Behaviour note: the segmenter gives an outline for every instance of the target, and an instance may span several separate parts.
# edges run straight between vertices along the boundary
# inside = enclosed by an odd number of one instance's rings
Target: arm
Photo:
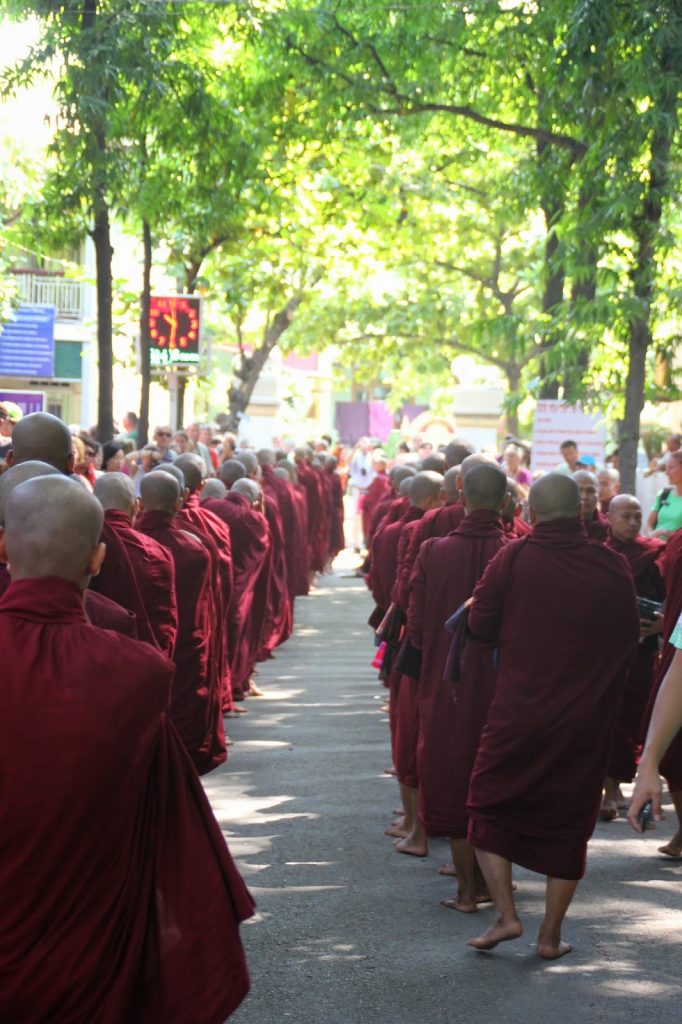
[[[642,832],[637,816],[646,802],[651,798],[653,805],[654,818],[660,819],[661,811],[661,784],[658,768],[660,762],[672,740],[682,726],[682,649],[678,649],[663,682],[655,702],[652,717],[639,767],[628,816],[628,821],[636,831]]]
[[[478,639],[485,643],[493,644],[497,642],[502,619],[504,592],[508,578],[510,553],[516,545],[508,544],[492,558],[474,590],[468,617],[468,629]]]
[[[430,544],[425,543],[419,551],[409,581],[409,598],[407,610],[407,632],[414,647],[422,649],[423,640],[424,614],[427,580],[425,562]]]

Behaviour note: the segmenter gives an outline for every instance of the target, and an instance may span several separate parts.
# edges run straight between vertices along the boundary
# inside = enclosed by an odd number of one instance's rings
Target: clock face
[[[198,365],[200,361],[199,343],[200,333],[200,298],[191,296],[176,296],[168,297],[152,296],[150,300],[149,328],[151,365],[156,367],[187,365]]]

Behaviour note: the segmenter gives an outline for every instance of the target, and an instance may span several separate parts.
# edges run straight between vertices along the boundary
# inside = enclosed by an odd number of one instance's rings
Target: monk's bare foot
[[[234,709],[233,710],[236,715],[240,715],[249,713],[247,708],[243,707],[239,705],[235,705]]]
[[[395,848],[397,852],[417,857],[426,857],[428,854],[428,846],[424,843],[416,843],[409,836],[395,843]]]
[[[380,711],[384,713],[388,713],[389,711],[389,706],[388,704],[384,704],[380,706]]]
[[[386,829],[385,828],[384,834],[388,836],[396,837],[399,839],[405,839],[409,835],[409,831],[403,826],[393,825]]]
[[[404,816],[400,815],[392,820],[390,825],[394,826],[403,827],[405,824],[405,820]]]
[[[390,767],[392,768],[385,768],[384,773],[388,775],[395,776],[396,772],[395,768]]]
[[[256,686],[256,684],[251,679],[248,692],[250,696],[260,697],[264,696],[264,692]]]
[[[492,903],[492,898],[489,893],[485,892],[480,892],[476,897],[476,903],[479,904]]]
[[[456,898],[440,900],[442,906],[448,909],[452,909],[460,912],[469,914],[478,912],[476,902],[467,899],[463,899],[459,897]]]
[[[456,871],[453,862],[447,862],[441,866],[438,870],[438,874],[445,876],[452,877],[456,877]]]
[[[669,857],[676,858],[682,857],[682,831],[680,831],[666,844],[658,849],[659,852]]]
[[[599,814],[600,821],[609,822],[617,819],[619,815],[617,802],[614,800],[604,800],[602,803]]]
[[[513,918],[507,921],[497,921],[486,930],[481,936],[467,940],[467,944],[479,950],[484,951],[490,950],[496,947],[499,943],[516,939],[520,937],[523,933],[523,926],[518,918]]]
[[[562,941],[558,935],[556,936],[545,935],[541,929],[538,935],[537,948],[539,956],[543,959],[550,960],[558,959],[566,955],[572,951],[572,945]]]

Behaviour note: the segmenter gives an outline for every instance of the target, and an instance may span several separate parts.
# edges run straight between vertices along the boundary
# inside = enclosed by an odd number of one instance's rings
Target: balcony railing
[[[85,285],[81,282],[65,278],[55,274],[38,274],[30,272],[15,272],[18,296],[22,302],[29,304],[56,306],[58,320],[79,321],[83,319],[84,311]]]

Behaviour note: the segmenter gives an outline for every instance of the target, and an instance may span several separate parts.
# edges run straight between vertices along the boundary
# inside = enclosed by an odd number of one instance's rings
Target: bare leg
[[[418,790],[401,784],[401,798],[406,808],[406,827],[410,826],[407,836],[397,841],[395,847],[398,852],[424,858],[428,853],[428,845],[425,830],[418,816]]]
[[[578,880],[567,880],[548,877],[546,886],[545,909],[545,916],[539,930],[537,943],[538,953],[544,959],[557,959],[571,952],[572,948],[569,944],[561,941],[561,926],[566,913],[578,885]]]
[[[523,932],[523,927],[517,915],[513,897],[512,885],[511,862],[496,854],[476,848],[475,854],[494,903],[498,918],[480,937],[468,939],[468,944],[479,950],[490,950],[501,942],[519,938]]]
[[[408,787],[399,784],[400,796],[403,808],[402,820],[399,822],[394,822],[385,830],[385,834],[400,839],[404,839],[408,837],[413,828],[416,814],[413,810],[411,799],[412,790]]]
[[[604,784],[603,797],[599,816],[602,821],[610,821],[615,820],[618,816],[619,784],[618,780],[612,777],[607,777]]]
[[[458,880],[458,890],[456,899],[441,900],[442,906],[465,913],[477,913],[478,881],[480,877],[474,852],[467,839],[450,839],[454,866]]]
[[[675,858],[682,857],[682,791],[671,792],[672,801],[677,815],[678,823],[677,832],[670,842],[659,848],[659,852]]]

